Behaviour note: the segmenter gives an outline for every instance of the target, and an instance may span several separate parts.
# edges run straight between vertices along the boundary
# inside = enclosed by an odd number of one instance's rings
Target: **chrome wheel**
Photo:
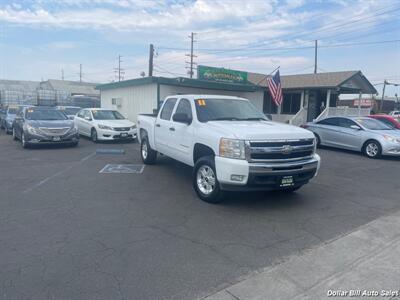
[[[23,148],[27,147],[26,146],[26,142],[24,133],[22,133],[21,140]]]
[[[203,166],[202,166],[198,169],[196,178],[198,188],[203,194],[208,195],[212,193],[214,191],[216,183],[215,175],[213,169],[209,166],[205,165]]]
[[[146,160],[148,153],[147,143],[145,142],[143,142],[142,145],[141,154],[142,152],[142,157],[145,161]]]
[[[379,152],[379,148],[377,144],[372,142],[370,143],[366,146],[366,152],[368,156],[373,157],[377,156]]]

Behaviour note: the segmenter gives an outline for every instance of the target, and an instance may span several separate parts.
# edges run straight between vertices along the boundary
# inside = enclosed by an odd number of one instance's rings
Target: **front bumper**
[[[382,144],[382,155],[393,156],[400,156],[400,143],[394,142],[386,142]]]
[[[128,131],[117,131],[113,130],[97,129],[98,136],[98,140],[104,140],[102,141],[112,140],[116,140],[135,139],[137,136],[137,129],[132,129]]]
[[[245,160],[230,159],[216,156],[215,161],[217,177],[223,190],[275,190],[297,187],[306,184],[310,180],[317,175],[320,165],[320,158],[318,154],[314,154],[311,158],[296,161],[269,163],[251,163]],[[289,177],[294,181],[288,186],[282,186],[282,179]]]
[[[30,144],[70,144],[79,142],[79,134],[78,132],[72,133],[68,133],[62,136],[51,136],[38,134],[34,134],[27,131],[24,132],[26,142]]]

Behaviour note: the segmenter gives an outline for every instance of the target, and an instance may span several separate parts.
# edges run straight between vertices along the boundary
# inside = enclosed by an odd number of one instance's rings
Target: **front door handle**
[[[161,127],[161,125],[160,124],[156,124],[156,127]]]
[[[171,131],[175,131],[175,128],[174,127],[170,127],[169,130]]]

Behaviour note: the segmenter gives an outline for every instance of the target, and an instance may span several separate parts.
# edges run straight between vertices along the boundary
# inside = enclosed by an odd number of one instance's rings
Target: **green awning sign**
[[[205,80],[222,82],[235,83],[239,83],[246,84],[247,82],[247,72],[240,71],[221,68],[212,67],[204,66],[199,65],[197,69],[198,71],[198,79]]]

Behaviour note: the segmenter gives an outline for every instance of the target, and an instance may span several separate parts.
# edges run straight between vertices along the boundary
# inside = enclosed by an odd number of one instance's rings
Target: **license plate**
[[[293,176],[285,176],[281,178],[281,180],[280,187],[289,187],[294,185],[294,181]]]
[[[53,141],[59,141],[62,139],[59,137],[53,137]]]
[[[121,137],[127,137],[129,135],[126,133],[121,133]]]

